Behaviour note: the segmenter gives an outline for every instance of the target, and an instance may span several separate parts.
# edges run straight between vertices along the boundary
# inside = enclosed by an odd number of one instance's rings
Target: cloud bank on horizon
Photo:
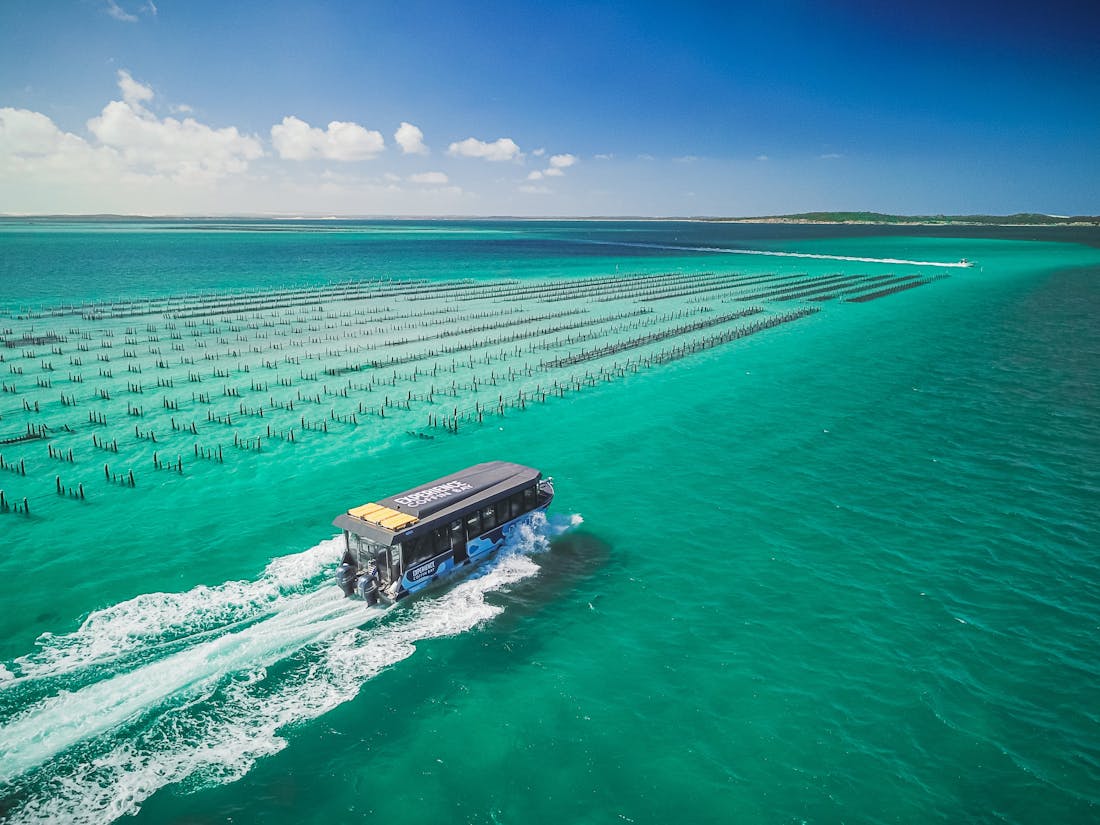
[[[647,0],[621,7],[568,0],[549,8],[486,0],[475,8],[445,0],[430,4],[382,2],[369,8],[343,0],[160,3],[144,0],[74,0],[66,6],[13,0],[0,6],[0,213],[464,215],[756,215],[825,210],[942,213],[1038,211],[1061,214],[1099,213],[1100,171],[1093,147],[1100,144],[1100,55],[1091,39],[1095,13],[1074,0],[1056,0],[1043,12],[1018,0],[1001,0],[993,7],[929,2],[913,8],[871,7],[857,0],[823,6],[803,0],[777,5],[710,4],[675,9]]]
[[[213,127],[190,117],[159,116],[150,109],[157,94],[125,69],[116,71],[120,100],[109,101],[99,114],[86,121],[88,138],[60,129],[45,113],[0,106],[0,180],[11,182],[10,197],[22,185],[38,193],[26,210],[0,193],[0,212],[173,212],[161,206],[160,196],[181,197],[194,204],[231,177],[247,183],[257,161],[280,162],[330,161],[345,165],[374,160],[388,149],[382,132],[353,122],[331,121],[322,129],[294,115],[287,115],[269,129],[269,140],[258,134],[247,134],[233,126]],[[417,185],[411,192],[420,199],[426,191],[457,205],[463,193],[443,171],[427,170],[406,175],[355,176],[323,171],[315,176],[316,188],[331,196],[342,187],[361,186],[366,192],[388,196],[373,203],[393,203],[403,181]],[[488,142],[471,137],[450,144],[447,155],[491,161],[523,161],[524,154],[514,140],[504,137]],[[403,155],[429,155],[421,128],[402,120],[394,132],[393,143]],[[300,197],[304,194],[302,182],[288,184],[288,191]],[[571,155],[560,155],[550,159],[555,167]],[[75,195],[76,209],[60,205]],[[175,105],[174,111],[192,111],[189,105]],[[516,175],[517,192],[524,176]],[[104,197],[103,186],[115,190]]]

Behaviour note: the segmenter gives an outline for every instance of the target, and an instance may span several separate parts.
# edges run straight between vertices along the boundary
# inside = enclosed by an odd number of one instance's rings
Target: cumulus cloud
[[[99,152],[78,136],[62,131],[46,115],[28,110],[5,107],[0,109],[0,160],[5,166],[24,165],[44,162],[57,168],[76,167],[84,163],[103,164],[113,164],[118,158],[117,154],[109,149]],[[101,159],[96,161],[97,153]]]
[[[560,177],[564,176],[564,169],[571,167],[577,162],[576,156],[568,153],[552,155],[549,159],[549,166],[542,170],[536,170],[529,173],[526,180],[536,181],[548,177]]]
[[[153,98],[153,90],[134,80],[127,71],[119,71],[118,79],[123,101],[110,101],[98,116],[88,121],[88,128],[101,144],[116,150],[129,167],[170,176],[178,182],[193,182],[245,171],[249,162],[263,156],[263,147],[256,137],[242,134],[234,127],[214,129],[193,119],[159,118],[141,105]]]
[[[0,108],[0,210],[20,213],[78,211],[111,211],[104,206],[114,194],[136,181],[141,185],[139,176],[129,173],[119,154],[109,147],[95,147],[79,136],[62,131],[46,115],[24,109]]]
[[[435,171],[413,174],[408,178],[413,183],[439,185],[443,185],[448,183],[448,176],[442,172]]]
[[[358,161],[372,158],[386,147],[380,132],[367,129],[355,123],[335,121],[329,123],[326,130],[311,126],[306,122],[291,115],[271,128],[271,136],[274,147],[281,158],[292,160],[307,160],[315,158],[340,161]]]
[[[471,137],[462,141],[451,143],[448,149],[448,154],[458,157],[480,158],[490,161],[509,161],[522,157],[519,146],[510,138],[500,138],[495,141],[487,142]]]
[[[135,110],[143,108],[143,104],[153,99],[154,95],[152,88],[134,80],[127,70],[119,70],[117,75],[118,79],[118,85],[123,97],[123,101]]]
[[[546,152],[545,148],[540,147],[532,151],[531,154],[536,157],[540,157],[544,156]]]
[[[400,146],[403,154],[428,154],[428,147],[424,144],[422,131],[414,125],[407,122],[402,122],[394,135],[395,142]]]

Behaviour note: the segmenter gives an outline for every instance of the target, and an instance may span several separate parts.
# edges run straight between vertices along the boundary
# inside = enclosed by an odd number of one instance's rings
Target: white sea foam
[[[76,631],[61,635],[45,633],[36,640],[37,651],[14,660],[8,681],[0,679],[0,690],[16,686],[27,680],[62,676],[90,666],[114,661],[137,652],[150,651],[203,632],[226,630],[232,623],[251,620],[279,610],[291,596],[333,564],[339,555],[340,540],[336,538],[320,543],[307,551],[275,559],[267,567],[261,577],[253,581],[230,581],[217,586],[199,586],[182,593],[149,593],[91,613]]]
[[[2,777],[15,777],[37,764],[40,770],[26,777],[25,803],[11,813],[13,822],[50,821],[101,822],[138,811],[143,801],[164,785],[191,780],[228,783],[245,775],[260,757],[280,751],[286,744],[279,732],[289,725],[314,719],[356,696],[365,681],[413,654],[419,641],[462,633],[497,615],[503,608],[487,603],[485,595],[538,573],[530,555],[549,547],[548,539],[580,523],[580,516],[552,518],[537,514],[514,537],[497,558],[441,594],[420,599],[390,614],[387,622],[364,625],[363,603],[344,600],[333,586],[288,598],[294,603],[268,619],[87,688],[40,703],[0,730]],[[65,752],[72,744],[89,736],[91,752]],[[119,725],[146,716],[137,733]],[[279,661],[279,674],[270,672]]]
[[[701,252],[814,259],[934,267],[959,268],[969,268],[972,264],[962,261],[951,262],[911,260],[907,259],[835,255],[827,254],[715,247],[687,246],[592,240],[579,240],[574,242],[604,245],[644,248],[689,252]]]

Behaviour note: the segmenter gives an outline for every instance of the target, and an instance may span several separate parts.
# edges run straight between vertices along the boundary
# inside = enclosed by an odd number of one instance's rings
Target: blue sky
[[[142,214],[754,215],[825,209],[918,213],[1100,213],[1100,14],[1088,3],[788,2],[670,3],[212,2],[201,0],[6,0],[0,7],[0,213],[107,212]]]

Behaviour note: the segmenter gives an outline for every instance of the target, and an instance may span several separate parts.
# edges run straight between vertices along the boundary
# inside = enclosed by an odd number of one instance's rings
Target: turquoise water
[[[7,341],[54,332],[63,340],[1,348],[0,439],[46,423],[50,437],[5,445],[0,487],[22,512],[1,512],[0,809],[10,821],[100,821],[132,812],[146,822],[246,821],[577,822],[1094,821],[1100,796],[1100,732],[1096,713],[1100,456],[1100,249],[1095,231],[1053,234],[986,230],[944,238],[929,230],[590,223],[222,224],[218,222],[0,225],[0,329]],[[379,617],[341,599],[330,579],[338,556],[330,520],[343,509],[491,457],[525,462],[556,478],[555,511],[478,577]],[[866,296],[870,277],[920,275],[919,286],[865,302],[765,296],[745,285],[828,276]],[[819,312],[672,360],[662,358],[678,345],[811,305]],[[921,261],[975,261],[973,269],[684,251],[668,247],[713,247]],[[653,301],[584,285],[643,273],[658,283],[717,288]],[[291,300],[280,290],[375,278],[377,297]],[[523,393],[528,402],[448,430],[428,420]],[[539,367],[554,359],[660,332],[668,337],[565,367]],[[117,319],[103,302],[203,294],[172,304],[142,304]],[[751,306],[762,313],[673,336],[675,328]],[[195,309],[213,293],[256,300],[222,315]],[[411,279],[456,289],[411,302]],[[195,445],[224,452],[222,462],[196,458]],[[260,440],[262,452],[235,447],[234,438]],[[569,391],[536,399],[555,380]]]

